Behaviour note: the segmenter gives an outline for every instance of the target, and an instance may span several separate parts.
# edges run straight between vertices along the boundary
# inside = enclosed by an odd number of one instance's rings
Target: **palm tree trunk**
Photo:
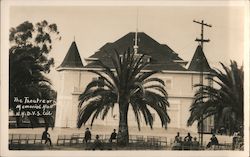
[[[129,140],[128,123],[127,119],[128,113],[128,102],[125,97],[124,99],[123,97],[123,99],[119,101],[119,129],[117,139],[118,145],[122,146],[126,146],[128,144]]]

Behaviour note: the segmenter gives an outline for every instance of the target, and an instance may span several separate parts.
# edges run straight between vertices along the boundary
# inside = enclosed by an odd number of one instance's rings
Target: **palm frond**
[[[189,118],[186,125],[192,125],[194,121],[199,121],[205,117],[205,118],[212,115],[216,115],[215,117],[216,123],[219,123],[221,125],[227,126],[227,128],[231,130],[234,125],[236,124],[235,121],[241,122],[236,125],[238,127],[244,123],[242,123],[243,115],[243,69],[238,67],[236,61],[231,61],[230,67],[225,66],[223,63],[220,63],[224,71],[217,69],[213,69],[210,75],[206,79],[211,81],[217,85],[215,87],[211,87],[207,85],[203,85],[199,84],[194,86],[203,90],[198,90],[194,95],[195,99],[190,108],[191,113]]]
[[[157,78],[153,77],[155,78],[149,78],[144,80],[143,83],[144,84],[155,82],[157,82],[164,86],[165,86],[165,82],[161,79]]]
[[[104,79],[108,84],[109,86],[115,89],[119,88],[114,84],[106,77],[102,74],[101,73],[101,72],[93,70],[88,70],[89,72],[97,74],[100,78]]]
[[[160,117],[163,126],[167,127],[167,123],[169,123],[170,119],[167,113],[167,108],[169,105],[167,98],[168,96],[166,91],[164,87],[165,85],[164,81],[158,78],[151,78],[152,75],[159,71],[143,72],[141,71],[150,63],[143,61],[144,55],[136,55],[128,49],[120,56],[118,52],[115,49],[115,55],[111,57],[112,63],[114,67],[114,70],[109,67],[105,65],[100,61],[98,64],[102,69],[101,71],[89,71],[94,73],[103,78],[106,83],[103,88],[98,88],[99,81],[93,81],[88,84],[84,91],[79,97],[79,108],[78,127],[90,120],[91,126],[95,120],[99,115],[103,119],[106,117],[110,109],[112,113],[113,111],[114,104],[119,104],[119,116],[123,118],[128,116],[123,114],[127,114],[128,106],[131,105],[137,122],[138,128],[140,131],[141,120],[141,116],[143,116],[146,124],[153,128],[153,117],[150,109],[154,109]],[[108,98],[112,95],[112,99]],[[126,120],[123,121],[126,123]]]

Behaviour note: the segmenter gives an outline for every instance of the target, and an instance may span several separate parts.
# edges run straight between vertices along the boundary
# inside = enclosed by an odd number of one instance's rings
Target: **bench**
[[[58,135],[57,141],[57,145],[65,144],[64,143],[64,135]],[[62,142],[62,143],[61,144],[61,142]]]
[[[42,144],[43,139],[42,141],[42,135],[38,134],[35,135],[34,144]],[[33,140],[32,138],[31,140]]]
[[[136,149],[143,147],[145,148],[156,149],[160,149],[161,147],[166,148],[167,148],[168,144],[167,139],[166,137],[156,136],[149,136],[135,135],[131,135],[130,134],[129,139],[130,146],[135,148]]]
[[[216,146],[215,145],[215,150],[232,150],[233,148],[232,147],[232,143],[222,143],[224,144],[220,144]]]
[[[168,146],[167,143],[168,145],[167,138],[168,137],[158,137],[159,139],[159,143],[161,147],[167,147]]]
[[[9,134],[9,144],[35,144],[39,143],[40,145],[42,142],[42,136],[38,134]]]
[[[8,136],[11,136],[10,144],[19,144],[20,135],[18,134],[13,134]]]
[[[70,135],[58,135],[57,141],[57,145],[69,145],[82,143],[84,137],[80,134],[74,134]]]
[[[58,135],[57,144],[58,145],[60,145],[60,141],[61,142],[63,142],[61,144],[64,145],[68,145],[66,144],[71,145],[71,135]]]
[[[28,135],[26,134],[20,134],[19,137],[19,144],[27,144],[28,139]]]
[[[36,141],[36,134],[30,134],[27,138],[27,142],[25,143],[30,144],[34,144]]]
[[[70,145],[74,144],[78,144],[80,142],[79,139],[79,134],[73,134],[71,137]]]
[[[146,143],[149,148],[159,148],[160,146],[160,141],[159,143],[160,138],[152,136],[148,136],[147,139]]]

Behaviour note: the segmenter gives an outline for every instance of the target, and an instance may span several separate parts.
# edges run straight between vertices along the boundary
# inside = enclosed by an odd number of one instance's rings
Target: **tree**
[[[27,21],[19,25],[15,28],[11,28],[9,38],[10,41],[9,58],[9,109],[13,110],[16,114],[16,105],[19,103],[13,102],[15,96],[20,98],[29,96],[31,98],[38,98],[56,100],[56,92],[52,89],[50,80],[44,75],[50,72],[50,68],[54,65],[54,59],[49,57],[49,53],[52,49],[52,35],[54,35],[60,39],[56,24],[49,24],[46,20],[39,22],[34,25]],[[28,116],[33,127],[38,123],[38,118],[35,116]],[[53,117],[49,116],[43,116],[44,120],[49,125],[53,125]],[[19,122],[19,118],[17,115],[17,123]]]
[[[167,124],[171,121],[167,113],[167,108],[169,104],[167,100],[168,96],[164,87],[165,85],[162,79],[150,77],[158,71],[145,72],[141,71],[150,63],[143,60],[144,55],[136,55],[128,49],[129,50],[120,55],[116,50],[114,56],[111,57],[114,69],[111,68],[105,65],[99,60],[98,63],[102,69],[101,71],[93,70],[89,71],[99,76],[100,79],[94,80],[88,84],[84,92],[79,97],[79,104],[78,129],[89,120],[87,119],[91,119],[91,126],[95,119],[100,115],[104,119],[107,115],[109,110],[114,108],[115,105],[118,105],[119,111],[119,121],[118,144],[124,147],[128,142],[129,138],[128,125],[128,111],[130,104],[134,113],[138,126],[139,131],[140,129],[141,114],[143,116],[147,126],[148,124],[152,129],[153,125],[153,117],[149,109],[154,109],[159,116],[163,127],[167,128]]]
[[[219,127],[223,127],[230,130],[230,132],[238,130],[239,131],[241,127],[243,127],[244,108],[243,103],[243,67],[239,67],[235,61],[231,61],[230,67],[226,67],[225,65],[221,63],[222,69],[223,67],[224,72],[218,69],[213,69],[209,77],[205,78],[214,82],[214,86],[204,85],[199,84],[195,86],[200,88],[195,95],[195,99],[190,109],[191,114],[188,120],[188,125],[192,125],[195,120],[199,121],[202,117],[202,120],[210,116],[214,115],[215,119],[215,123],[217,123]],[[203,98],[204,102],[200,103]]]

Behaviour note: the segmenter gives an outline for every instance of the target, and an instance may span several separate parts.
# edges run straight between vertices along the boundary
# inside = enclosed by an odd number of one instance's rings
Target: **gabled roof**
[[[63,61],[59,67],[62,68],[66,67],[69,68],[82,68],[83,66],[83,65],[78,49],[75,41],[73,41]]]
[[[183,61],[173,50],[166,45],[165,44],[161,44],[156,41],[145,33],[143,32],[139,32],[138,35],[138,47],[139,45],[138,53],[140,54],[144,54],[151,57],[150,60],[150,65],[146,68],[149,70],[171,70],[186,71],[186,69],[178,63],[173,62],[177,60],[179,61]],[[112,43],[107,43],[91,56],[88,58],[96,58],[100,60],[105,64],[111,67],[113,66],[111,62],[110,56],[114,56],[114,51],[117,50],[117,52],[121,54],[129,48],[133,50],[135,34],[135,32],[130,32],[116,41]],[[88,64],[84,67],[89,68],[96,68],[99,66],[94,63],[96,62],[93,62]]]
[[[207,60],[201,46],[199,45],[198,45],[195,52],[190,64],[188,70],[192,71],[196,71],[201,72],[201,71],[205,72],[209,72],[211,69]]]

